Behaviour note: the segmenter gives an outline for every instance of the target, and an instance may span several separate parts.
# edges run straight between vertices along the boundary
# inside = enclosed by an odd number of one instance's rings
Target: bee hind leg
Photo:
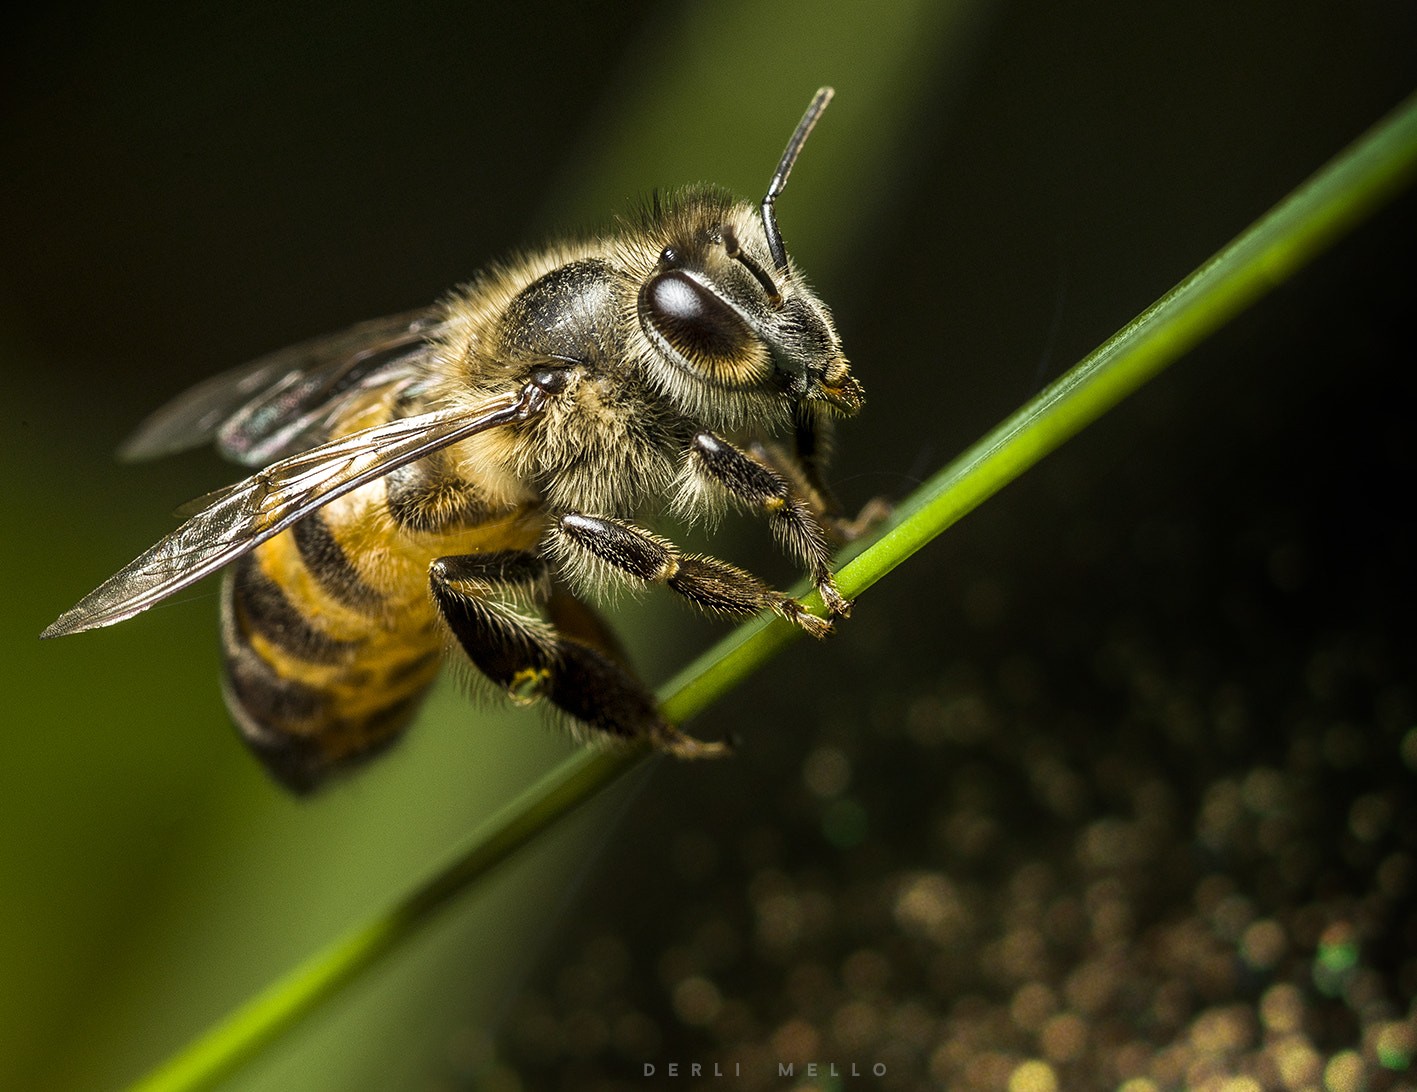
[[[430,586],[437,608],[475,667],[517,701],[545,697],[582,726],[620,740],[647,739],[658,749],[684,758],[716,757],[730,752],[726,744],[701,742],[680,731],[660,715],[653,696],[629,668],[615,638],[592,610],[550,582],[545,560],[530,552],[509,551],[438,558],[430,567]],[[505,601],[510,598],[545,605],[551,621],[528,615]]]

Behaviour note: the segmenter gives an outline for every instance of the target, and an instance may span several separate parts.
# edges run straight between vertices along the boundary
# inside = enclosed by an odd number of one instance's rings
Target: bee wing
[[[491,399],[470,410],[441,410],[397,420],[345,436],[277,462],[228,490],[217,493],[205,508],[70,609],[40,635],[44,638],[57,637],[126,620],[231,562],[330,501],[395,469],[474,434],[528,417],[542,408],[544,392],[531,387]]]
[[[372,389],[394,383],[411,383],[421,376],[431,348],[428,340],[441,326],[441,309],[428,308],[361,323],[341,332],[311,339],[221,373],[191,388],[151,415],[119,449],[120,457],[130,460],[153,458],[215,441],[223,455],[243,465],[262,466],[320,441],[328,434],[329,425],[352,400]]]

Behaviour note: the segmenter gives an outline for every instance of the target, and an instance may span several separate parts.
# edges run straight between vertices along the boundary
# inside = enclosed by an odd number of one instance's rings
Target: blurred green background
[[[233,737],[217,695],[214,582],[116,629],[40,644],[41,628],[169,528],[172,507],[238,475],[208,452],[141,467],[116,465],[110,452],[144,414],[195,379],[304,337],[429,302],[497,255],[608,222],[651,188],[707,179],[757,198],[807,98],[823,82],[838,92],[778,208],[787,244],[834,310],[869,406],[843,433],[834,477],[848,506],[909,488],[1144,307],[1396,103],[1413,85],[1417,23],[1407,2],[1138,5],[1100,0],[1044,5],[973,3],[516,5],[83,4],[21,16],[4,48],[0,202],[0,348],[10,409],[1,437],[7,602],[0,628],[0,1088],[116,1088],[440,861],[462,835],[571,749],[534,715],[473,707],[445,684],[404,746],[364,774],[313,801],[292,802],[267,782]],[[1170,504],[1235,515],[1215,491],[1256,456],[1286,464],[1266,442],[1342,398],[1373,400],[1373,482],[1400,480],[1412,443],[1391,438],[1393,405],[1411,406],[1413,379],[1392,319],[1412,298],[1412,202],[1408,200],[1041,469],[872,593],[828,649],[797,647],[697,727],[707,737],[734,729],[748,744],[741,759],[714,769],[659,767],[647,788],[613,794],[232,1084],[234,1088],[428,1088],[447,1078],[450,1037],[493,1025],[580,905],[582,875],[654,874],[666,834],[751,808],[765,786],[793,779],[836,694],[899,693],[974,642],[995,643],[1067,614],[1033,616],[1027,590],[1076,580],[1145,614],[1157,554],[1127,528],[1154,526]],[[1406,517],[1388,510],[1396,528],[1333,551],[1309,548],[1305,580],[1343,604],[1347,581],[1386,588],[1395,604],[1412,592]],[[654,597],[623,610],[629,642],[651,680],[664,679],[718,630]],[[1352,491],[1323,527],[1410,500],[1342,475],[1327,487]],[[793,577],[752,528],[715,548],[782,582]]]

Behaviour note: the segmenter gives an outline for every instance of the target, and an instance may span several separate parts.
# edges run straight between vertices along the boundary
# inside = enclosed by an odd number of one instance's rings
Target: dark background
[[[108,454],[145,412],[200,377],[296,339],[431,301],[492,257],[566,231],[600,228],[651,188],[707,178],[756,198],[812,89],[829,81],[839,92],[778,207],[787,243],[833,308],[869,405],[843,432],[834,477],[847,504],[902,495],[1155,299],[1411,91],[1416,26],[1407,3],[1193,4],[1159,10],[1101,1],[1056,5],[741,5],[576,7],[83,5],[23,19],[5,48],[0,186],[0,338],[12,409],[0,443],[6,484],[5,728],[0,765],[0,1082],[43,1088],[109,1087],[134,1075],[439,861],[463,833],[570,749],[530,717],[472,713],[450,686],[397,755],[311,805],[280,798],[233,741],[218,696],[211,588],[114,630],[39,646],[37,631],[168,528],[171,507],[234,476],[211,454],[125,468]],[[967,1078],[931,1068],[961,996],[1005,1006],[1017,982],[985,971],[916,980],[891,913],[825,926],[785,954],[763,943],[763,890],[782,880],[842,908],[855,885],[884,899],[919,872],[1006,893],[1021,861],[1053,860],[1059,892],[1076,883],[1074,847],[1091,825],[1134,807],[1128,783],[1171,786],[1171,849],[1204,841],[1207,803],[1260,770],[1279,771],[1296,806],[1290,839],[1314,846],[1310,870],[1252,890],[1265,856],[1224,842],[1132,898],[1135,934],[1194,910],[1206,876],[1231,877],[1261,921],[1385,893],[1364,934],[1363,960],[1395,1002],[1416,992],[1407,890],[1380,866],[1414,852],[1405,733],[1413,726],[1411,340],[1413,201],[1405,198],[873,589],[829,645],[797,646],[693,725],[743,737],[741,757],[716,767],[660,765],[634,798],[622,793],[243,1079],[252,1087],[435,1087],[521,1078],[533,1087],[635,1074],[643,1060],[728,1058],[803,1020],[823,1058],[848,1051],[831,1016],[855,994],[844,960],[869,948],[895,967],[869,1001],[883,1014],[912,1001],[927,1015],[925,1044],[890,1055],[888,1034],[854,1043],[863,1061],[887,1054],[900,1081]],[[628,637],[652,679],[664,678],[710,640],[714,626],[657,597],[626,607]],[[575,1037],[581,997],[561,974],[610,949],[620,969],[590,1007],[644,1018]],[[744,1003],[751,1021],[695,1023],[676,987],[695,975]],[[1274,981],[1303,980],[1319,941],[1290,926],[1290,958],[1232,993],[1252,1005]],[[1328,1054],[1359,1046],[1365,1017],[1338,997],[1314,1038]],[[714,547],[781,582],[793,578],[748,525]],[[726,960],[665,961],[720,919],[739,940]],[[966,802],[994,831],[981,858],[941,835]],[[1353,833],[1352,805],[1387,800],[1388,821],[1372,840]],[[1218,1000],[1199,995],[1185,1019],[1132,1032],[1162,1045]],[[808,771],[846,761],[847,785],[815,793]],[[801,966],[822,968],[821,1014],[800,998]],[[1009,1059],[1039,1051],[1017,1028],[994,1044]],[[582,886],[574,862],[601,848]]]

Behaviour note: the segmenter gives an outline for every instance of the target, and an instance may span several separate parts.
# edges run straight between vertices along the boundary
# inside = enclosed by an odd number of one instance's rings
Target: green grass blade
[[[584,750],[533,785],[470,835],[469,848],[386,911],[354,928],[263,991],[134,1085],[132,1092],[182,1092],[213,1087],[342,988],[400,942],[409,938],[448,902],[538,834],[642,760],[648,748],[632,747],[609,751]]]
[[[845,595],[858,595],[953,523],[1288,277],[1399,191],[1417,172],[1417,100],[1414,96],[1139,317],[904,501],[879,539],[844,566],[837,577]],[[552,824],[640,762],[648,752],[643,746],[611,751],[584,751],[554,770],[472,835],[468,849],[430,880],[385,911],[331,944],[134,1085],[135,1092],[185,1092],[214,1086],[403,941],[444,906]],[[667,716],[681,724],[771,657],[799,632],[783,622],[758,619],[740,628],[669,683],[661,695]]]

